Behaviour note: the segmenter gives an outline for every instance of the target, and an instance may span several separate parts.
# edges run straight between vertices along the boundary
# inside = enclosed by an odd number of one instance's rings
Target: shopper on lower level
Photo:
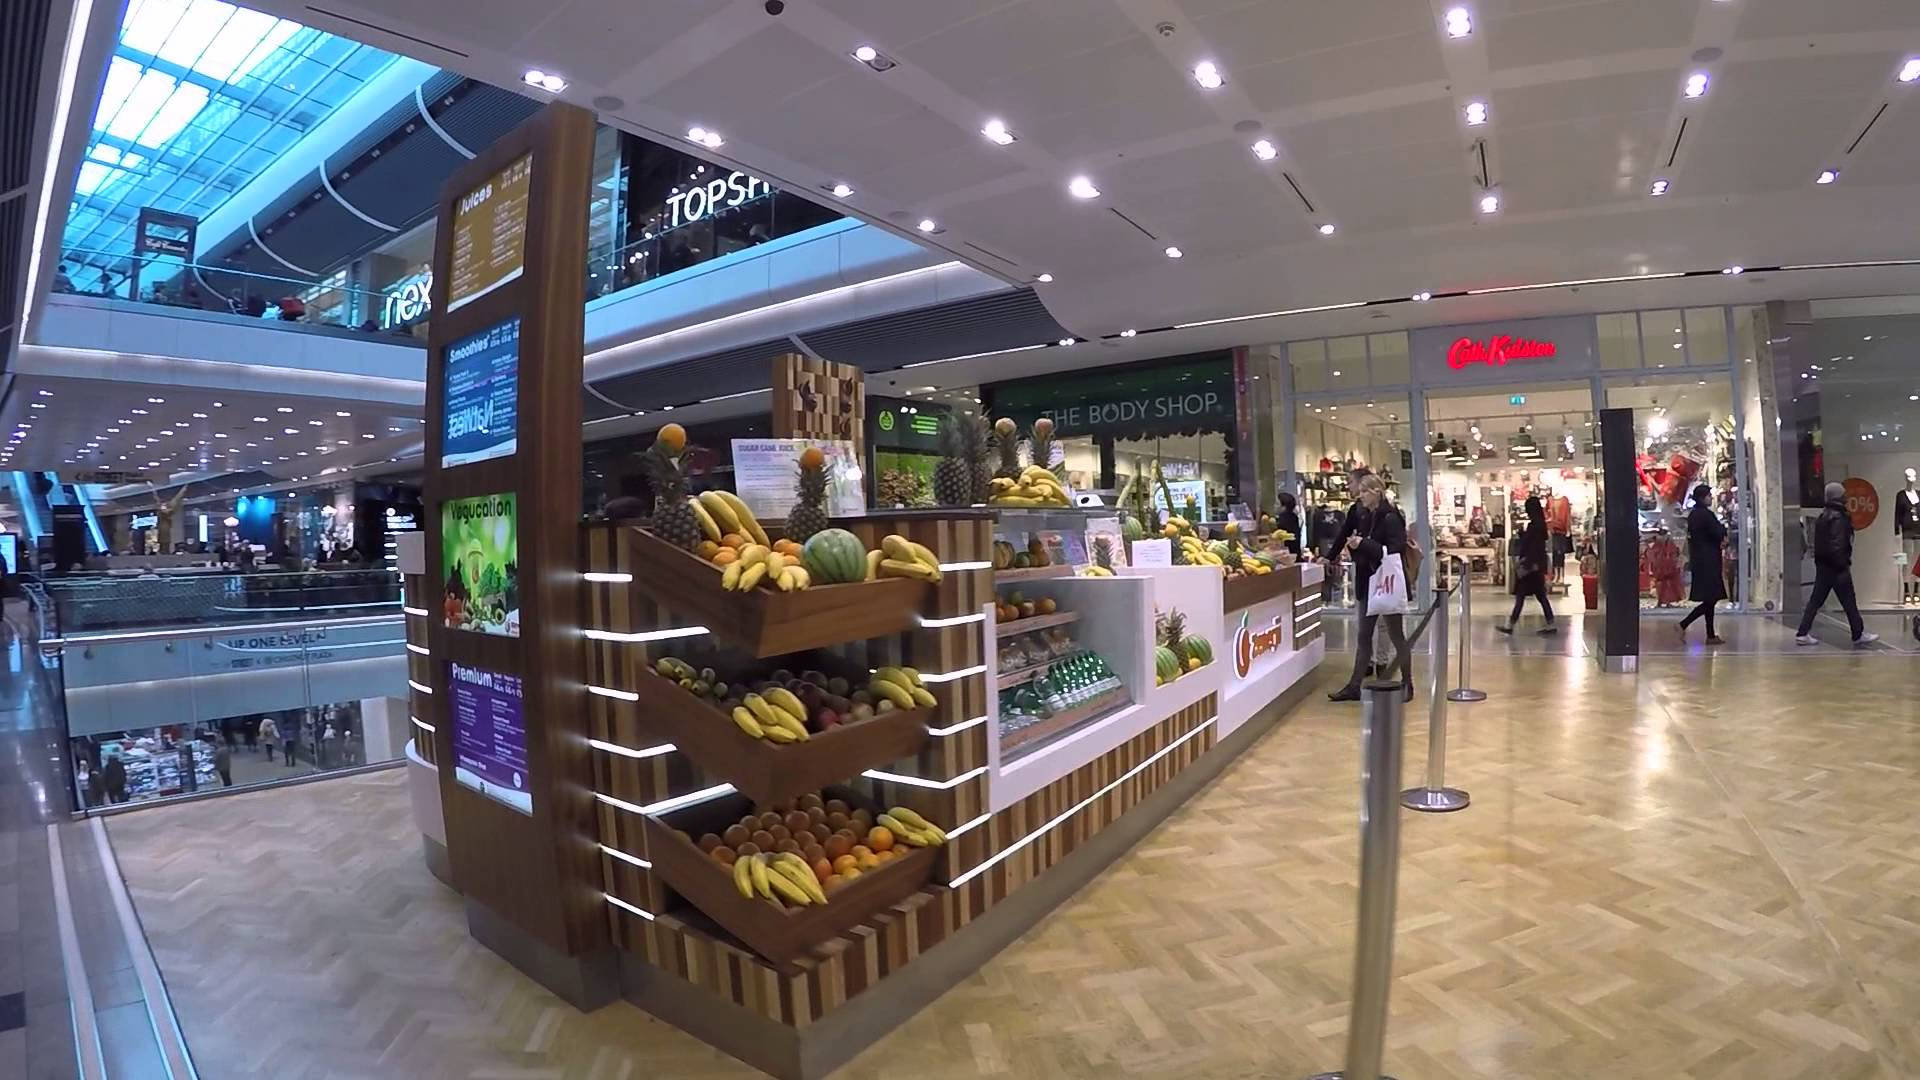
[[[1539,633],[1546,635],[1557,633],[1557,622],[1547,593],[1548,553],[1548,533],[1543,506],[1537,496],[1529,495],[1524,505],[1528,520],[1516,541],[1516,555],[1517,567],[1514,588],[1514,602],[1508,623],[1494,627],[1502,633],[1512,634],[1521,616],[1525,601],[1529,596],[1537,599],[1546,621]]]
[[[1714,624],[1714,607],[1727,596],[1723,579],[1721,546],[1727,534],[1724,526],[1711,508],[1711,489],[1701,483],[1693,491],[1693,507],[1688,518],[1688,560],[1691,577],[1690,599],[1698,605],[1677,625],[1680,638],[1685,643],[1687,629],[1695,620],[1704,619],[1706,634],[1705,643],[1709,645],[1724,644],[1724,639],[1716,634]]]
[[[1371,615],[1367,610],[1371,579],[1388,554],[1405,557],[1407,537],[1405,517],[1387,499],[1384,484],[1377,476],[1366,475],[1355,484],[1357,505],[1364,509],[1365,532],[1357,532],[1346,540],[1346,550],[1352,558],[1356,583],[1356,606],[1359,613],[1353,674],[1346,686],[1328,696],[1335,701],[1359,701],[1361,682],[1372,666],[1376,624],[1383,621],[1397,656],[1388,668],[1399,667],[1405,700],[1413,700],[1409,651],[1402,614]]]
[[[277,723],[271,715],[261,717],[258,733],[259,740],[265,749],[268,765],[272,764],[275,756],[276,748],[280,741],[281,737]]]
[[[1840,482],[1826,484],[1824,491],[1825,507],[1814,526],[1814,558],[1816,574],[1813,590],[1804,609],[1796,635],[1796,642],[1801,645],[1819,644],[1810,632],[1814,620],[1830,593],[1837,596],[1847,617],[1854,646],[1863,646],[1878,640],[1878,634],[1866,633],[1858,608],[1850,571],[1853,551],[1854,528],[1845,504],[1845,488]]]

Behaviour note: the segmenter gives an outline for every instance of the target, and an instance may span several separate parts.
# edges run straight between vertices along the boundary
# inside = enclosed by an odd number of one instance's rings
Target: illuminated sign
[[[158,515],[154,513],[138,514],[132,516],[130,522],[131,527],[137,529],[157,528]]]
[[[1447,363],[1450,368],[1458,370],[1477,363],[1492,366],[1504,366],[1513,360],[1554,358],[1557,354],[1557,347],[1552,340],[1535,340],[1496,334],[1483,342],[1469,337],[1461,337],[1454,342],[1447,353]]]
[[[1279,650],[1284,640],[1284,633],[1281,614],[1274,614],[1271,624],[1260,630],[1250,628],[1250,612],[1243,612],[1241,622],[1234,635],[1233,648],[1233,659],[1236,676],[1241,679],[1246,679],[1254,661],[1260,657]]]
[[[702,219],[721,210],[737,207],[748,201],[772,194],[774,189],[763,179],[735,170],[725,178],[717,178],[703,185],[693,186],[670,195],[667,201],[670,213],[668,228],[676,228]]]
[[[430,295],[433,278],[430,268],[398,282],[386,291],[380,321],[381,329],[406,325],[423,318],[431,309]]]

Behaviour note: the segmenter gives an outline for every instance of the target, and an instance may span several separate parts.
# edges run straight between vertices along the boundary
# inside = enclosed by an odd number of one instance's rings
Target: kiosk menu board
[[[447,309],[452,311],[515,279],[524,272],[524,251],[532,168],[532,154],[523,155],[460,199],[454,207]]]
[[[458,340],[448,347],[443,368],[444,394],[444,425],[441,466],[448,468],[512,454],[517,450],[517,402],[520,319],[513,318],[475,334]]]

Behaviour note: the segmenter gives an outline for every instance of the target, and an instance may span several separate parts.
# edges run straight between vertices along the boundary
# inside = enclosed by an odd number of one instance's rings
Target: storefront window
[[[1328,387],[1326,362],[1327,344],[1323,339],[1291,343],[1288,347],[1288,359],[1292,369],[1292,387],[1297,392],[1312,392],[1325,391]]]
[[[1722,556],[1725,595],[1738,598],[1741,578],[1741,520],[1732,410],[1732,387],[1726,378],[1645,377],[1606,388],[1609,408],[1630,408],[1634,411],[1641,599],[1643,607],[1685,607],[1689,590],[1686,574],[1689,561],[1687,518],[1696,486],[1705,484],[1711,492],[1711,505],[1727,530]]]
[[[1616,370],[1635,369],[1640,366],[1640,338],[1638,316],[1632,312],[1597,315],[1597,330],[1599,358],[1602,368]]]
[[[1395,501],[1404,505],[1412,489],[1411,471],[1403,466],[1414,447],[1405,397],[1337,400],[1302,396],[1294,407],[1294,471],[1304,551],[1326,557],[1331,551],[1352,500],[1351,474],[1361,466],[1381,476]],[[1326,590],[1330,600],[1340,606],[1352,605],[1350,582],[1338,579]]]
[[[1684,315],[1687,362],[1694,366],[1723,366],[1727,361],[1727,312],[1721,308],[1696,308],[1687,310]]]
[[[1408,339],[1404,331],[1382,334],[1370,335],[1368,339],[1372,385],[1377,387],[1405,385],[1409,378]]]
[[[1367,360],[1367,341],[1365,337],[1346,337],[1327,341],[1328,386],[1334,391],[1364,388],[1370,383]]]
[[[1678,310],[1640,312],[1643,366],[1655,369],[1686,366],[1685,347],[1681,314]]]

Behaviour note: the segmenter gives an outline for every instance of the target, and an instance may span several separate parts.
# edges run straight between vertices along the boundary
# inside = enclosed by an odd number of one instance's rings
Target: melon
[[[1155,651],[1156,672],[1162,681],[1170,681],[1180,673],[1181,667],[1180,662],[1172,650],[1165,646],[1158,646]]]
[[[1202,636],[1194,635],[1186,638],[1184,642],[1185,648],[1190,657],[1199,659],[1203,665],[1213,661],[1213,651],[1210,641]]]
[[[806,541],[802,554],[802,562],[813,582],[826,584],[864,581],[866,571],[866,548],[852,533],[844,529],[829,528],[817,532]]]
[[[1122,520],[1122,538],[1129,542],[1144,539],[1144,531],[1139,521],[1129,515]]]

